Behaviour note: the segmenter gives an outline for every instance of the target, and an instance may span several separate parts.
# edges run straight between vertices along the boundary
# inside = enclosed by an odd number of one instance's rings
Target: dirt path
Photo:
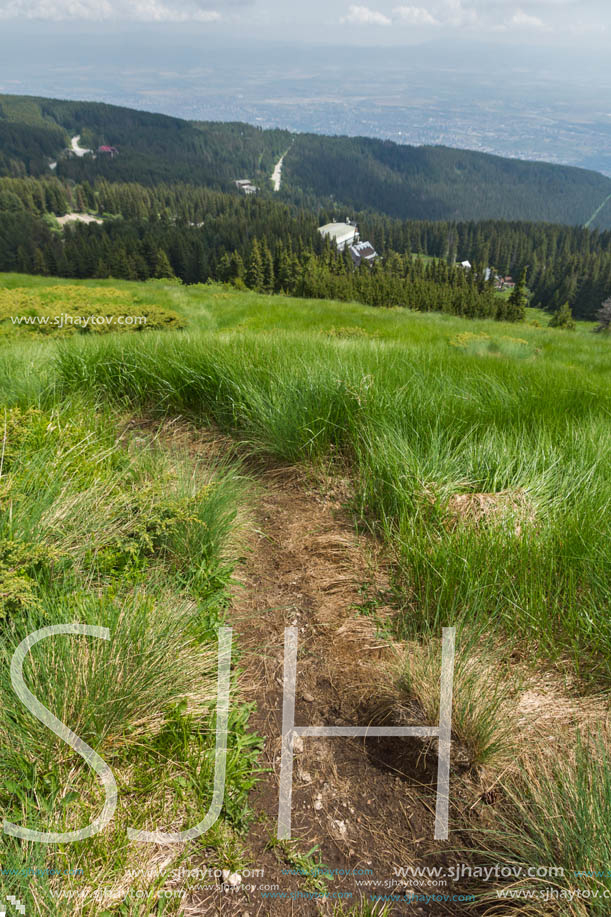
[[[244,843],[254,867],[266,870],[257,884],[277,885],[284,898],[264,900],[261,890],[209,893],[187,902],[185,914],[296,915],[332,914],[334,902],[322,900],[309,879],[285,873],[294,866],[284,850],[268,846],[276,834],[281,737],[284,627],[299,627],[296,725],[380,725],[385,717],[376,704],[384,694],[396,649],[388,638],[378,636],[376,623],[354,607],[363,604],[362,584],[368,583],[378,594],[387,586],[375,543],[357,535],[344,508],[341,482],[332,494],[295,469],[279,469],[262,475],[260,500],[247,558],[236,574],[242,585],[237,587],[231,619],[240,653],[245,698],[258,706],[251,727],[266,739],[262,764],[269,770],[251,798],[256,816]],[[346,894],[345,911],[374,894],[404,893],[407,887],[393,875],[393,866],[440,863],[439,847],[432,853],[433,816],[431,787],[436,774],[436,754],[424,756],[420,740],[309,738],[297,741],[293,782],[292,835],[301,854],[318,844],[322,863],[345,874],[326,884],[329,892]],[[448,914],[434,905],[404,904],[393,907],[392,914]],[[392,614],[390,609],[377,606],[376,617]],[[373,887],[356,884],[371,880]]]
[[[82,157],[87,154],[92,152],[92,150],[86,148],[80,147],[80,135],[76,135],[71,138],[71,150],[75,153],[78,158]]]
[[[288,152],[288,151],[282,155],[275,167],[272,176],[272,182],[274,187],[274,191],[277,192],[281,189],[282,171],[285,158]]]
[[[460,829],[488,829],[494,825],[499,777],[494,770],[477,775],[469,771],[469,755],[455,735],[452,750],[450,842],[433,841],[437,757],[435,740],[389,739],[304,738],[296,740],[292,810],[292,843],[288,845],[277,842],[285,627],[299,628],[295,725],[424,725],[424,714],[393,691],[396,666],[406,648],[392,641],[394,608],[384,603],[388,593],[388,565],[378,542],[356,531],[349,510],[350,482],[297,467],[270,466],[247,452],[228,436],[195,429],[178,418],[159,427],[156,422],[137,420],[130,425],[164,439],[166,445],[213,463],[240,457],[247,467],[256,493],[256,509],[249,519],[244,558],[235,571],[236,582],[229,619],[233,627],[241,698],[256,705],[249,727],[265,741],[261,763],[265,770],[250,799],[255,814],[247,835],[236,838],[243,875],[229,875],[191,892],[181,903],[180,914],[231,917],[367,917],[490,913],[485,902],[465,904],[462,894],[492,890],[458,878],[454,883],[444,868],[461,862],[476,865],[464,848],[470,837]],[[531,755],[567,747],[577,728],[595,730],[608,716],[608,702],[602,696],[571,698],[557,673],[538,673],[522,682],[521,698],[510,697],[522,743],[513,748],[519,768]],[[229,861],[217,846],[206,849],[205,844],[189,859],[193,865],[215,869]],[[312,873],[317,863],[324,864],[331,880]],[[422,870],[404,881],[397,867]],[[521,679],[526,671],[518,659],[515,672]],[[389,910],[382,910],[384,897],[393,895]],[[374,910],[357,907],[378,902]]]

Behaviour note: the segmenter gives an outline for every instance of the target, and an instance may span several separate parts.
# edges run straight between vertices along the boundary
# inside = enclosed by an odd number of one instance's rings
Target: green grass
[[[437,632],[442,625],[465,619],[489,623],[525,645],[531,654],[560,661],[568,657],[584,677],[608,677],[611,637],[608,612],[608,512],[611,492],[609,354],[608,341],[543,329],[461,321],[453,318],[243,295],[215,289],[187,292],[187,310],[195,323],[194,297],[202,301],[202,330],[177,337],[67,343],[58,350],[56,368],[65,392],[88,391],[120,405],[188,415],[234,433],[257,450],[290,462],[335,459],[350,466],[357,484],[359,513],[383,532],[395,549],[411,611],[405,620],[406,633]],[[452,500],[459,494],[513,495],[523,517],[495,516],[475,525],[463,520],[448,525]]]
[[[153,298],[183,315],[191,330],[174,335],[108,335],[101,341],[71,340],[45,352],[35,378],[15,377],[15,369],[28,351],[7,349],[0,363],[0,377],[7,380],[7,402],[33,404],[84,391],[124,409],[145,408],[164,414],[185,414],[233,433],[257,450],[287,461],[334,460],[349,465],[357,485],[358,513],[383,533],[395,549],[410,612],[405,619],[405,634],[437,632],[441,625],[463,619],[490,623],[527,647],[530,654],[559,662],[568,659],[584,678],[608,678],[610,642],[607,538],[611,489],[609,412],[611,408],[609,342],[599,336],[409,312],[236,292],[217,286],[183,288],[161,282],[151,285]],[[523,518],[495,513],[474,525],[464,518],[452,523],[452,501],[464,494],[490,494],[518,505]],[[118,290],[131,289],[135,284],[118,283]]]
[[[15,647],[26,635],[49,624],[77,622],[109,627],[112,638],[107,642],[84,637],[56,637],[34,647],[24,670],[29,689],[109,763],[119,786],[119,808],[109,828],[92,839],[70,845],[27,845],[4,835],[0,843],[2,860],[14,873],[0,876],[0,898],[13,893],[43,914],[100,914],[102,909],[96,890],[116,914],[130,885],[129,870],[147,865],[147,847],[127,842],[126,827],[175,830],[191,826],[210,807],[214,762],[217,647],[217,629],[225,619],[228,587],[236,557],[237,511],[245,502],[245,483],[234,467],[206,467],[189,456],[165,449],[144,433],[129,432],[122,417],[110,408],[93,411],[91,401],[79,395],[41,407],[5,406],[0,412],[0,697],[0,801],[5,819],[44,831],[66,831],[87,825],[101,809],[103,797],[98,779],[76,754],[15,701],[8,670]],[[249,820],[248,793],[257,775],[258,739],[246,733],[250,708],[238,702],[234,683],[223,819],[205,837],[210,848],[224,848],[228,831],[240,832]],[[176,849],[172,861],[197,854],[197,844],[189,850]],[[54,898],[68,891],[83,897]]]
[[[611,832],[608,816],[611,799],[611,772],[608,749],[604,741],[575,735],[567,758],[550,759],[547,753],[538,753],[520,776],[504,786],[506,799],[494,827],[484,832],[474,832],[476,845],[483,844],[478,852],[493,863],[501,861],[523,875],[511,882],[511,890],[525,914],[560,913],[569,917],[603,917],[609,913],[608,901],[611,894],[611,879],[608,866],[611,858]],[[497,905],[486,913],[505,913],[495,891],[490,890],[483,898],[489,905]],[[546,899],[550,890],[557,898],[558,910],[546,910]],[[554,875],[535,874],[541,866],[554,866],[561,871]]]
[[[124,699],[118,684],[86,680],[104,665],[103,650],[75,659],[59,645],[38,673],[41,687],[116,762],[125,808],[117,815],[116,832],[85,850],[58,851],[58,858],[117,889],[134,859],[122,835],[129,820],[183,823],[186,810],[205,810],[208,801],[211,710],[207,693],[215,631],[221,619],[234,556],[230,548],[243,486],[232,469],[192,469],[190,459],[120,434],[121,418],[145,411],[160,418],[181,416],[230,433],[258,455],[340,469],[354,481],[354,517],[385,540],[392,557],[399,635],[418,651],[417,664],[404,667],[402,689],[431,715],[441,626],[456,625],[462,640],[456,683],[455,728],[475,767],[505,763],[513,747],[500,720],[508,700],[503,688],[512,654],[535,669],[552,665],[580,690],[608,687],[611,655],[609,528],[611,501],[611,362],[609,341],[582,328],[573,334],[527,323],[516,325],[239,292],[212,285],[187,288],[160,281],[146,286],[147,302],[182,316],[186,330],[25,342],[7,335],[0,355],[2,470],[0,474],[0,570],[9,586],[3,593],[4,659],[26,627],[76,614],[81,619],[112,622],[120,647],[135,641],[142,658],[127,656],[120,680],[133,680],[138,694]],[[577,871],[607,855],[608,836],[599,829],[608,795],[607,750],[589,751],[546,765],[538,782],[503,781],[503,813],[491,834],[474,842],[499,860],[565,865]],[[57,746],[20,717],[14,746],[3,738],[3,772],[11,783],[2,798],[18,822],[41,825],[58,816],[59,787],[75,786],[59,820],[82,823],[100,802],[97,784],[56,753]],[[235,710],[229,779],[235,791],[211,844],[229,868],[243,857],[235,834],[248,816],[246,797],[257,755],[245,731],[247,709]],[[148,680],[144,661],[158,644],[169,647],[177,675],[170,686]],[[152,711],[157,698],[168,700],[161,720],[145,716],[145,752],[136,754],[135,709]],[[61,297],[62,282],[11,275],[1,282],[15,289],[56,286]],[[94,281],[133,298],[144,294],[142,285]],[[201,697],[193,710],[181,702],[196,671]],[[27,852],[5,839],[3,853],[9,862],[23,862]],[[543,806],[552,793],[558,817],[545,821]],[[178,633],[188,635],[184,645],[171,649]],[[11,728],[0,709],[0,735]],[[42,881],[39,902],[49,900]]]

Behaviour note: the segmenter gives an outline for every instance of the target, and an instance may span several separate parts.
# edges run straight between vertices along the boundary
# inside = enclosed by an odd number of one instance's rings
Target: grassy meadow
[[[104,800],[93,771],[18,704],[15,712],[8,672],[10,658],[21,639],[41,627],[74,621],[109,627],[113,639],[108,644],[85,637],[59,637],[33,649],[25,673],[31,690],[83,739],[96,748],[112,768],[119,786],[119,806],[110,830],[89,841],[48,847],[2,838],[2,891],[22,898],[28,885],[39,914],[101,914],[101,894],[113,913],[139,913],[142,902],[124,903],[125,894],[137,892],[137,884],[125,879],[131,870],[149,866],[147,848],[125,843],[125,827],[181,826],[196,812],[205,813],[211,802],[216,694],[216,633],[226,614],[227,591],[235,550],[236,507],[243,504],[243,483],[234,469],[205,467],[130,432],[123,418],[111,410],[92,411],[91,403],[77,397],[46,406],[3,408],[4,443],[0,484],[0,601],[2,674],[0,795],[4,819],[39,830],[68,831],[87,824]],[[224,849],[248,817],[247,795],[256,769],[256,747],[244,731],[249,710],[234,704],[227,764],[228,793],[224,814],[208,841]]]
[[[48,851],[3,838],[3,864],[17,865],[37,856],[42,867],[80,868],[123,898],[135,854],[125,840],[125,825],[183,824],[185,811],[205,811],[209,803],[217,628],[228,617],[227,592],[249,499],[249,483],[234,465],[203,466],[130,427],[131,417],[184,418],[234,436],[251,454],[349,476],[355,523],[379,536],[389,554],[397,634],[406,651],[397,680],[397,704],[415,698],[430,715],[438,681],[438,638],[444,625],[459,629],[454,729],[477,779],[502,791],[500,815],[474,828],[458,809],[461,842],[494,862],[564,866],[566,884],[611,890],[610,878],[572,876],[607,869],[611,853],[608,694],[611,665],[610,563],[611,477],[611,340],[582,327],[573,332],[548,329],[540,315],[518,325],[241,292],[215,285],[183,287],[174,282],[64,281],[9,275],[0,278],[0,545],[2,656],[6,663],[22,636],[41,626],[75,619],[113,627],[113,647],[87,647],[87,638],[62,638],[53,649],[34,651],[30,678],[55,711],[106,758],[120,776],[122,801],[111,836]],[[0,709],[0,798],[6,818],[28,826],[84,824],[102,802],[91,772],[23,711],[17,718],[5,703]],[[227,804],[215,839],[223,863],[237,868],[239,830],[246,821],[256,746],[245,733],[248,710],[236,703],[233,709]],[[161,324],[103,335],[75,327],[41,335],[11,324],[10,315],[24,303],[35,314],[149,311]],[[555,912],[583,917],[608,913],[603,899],[568,900]],[[88,902],[46,910],[44,886],[59,887],[56,878],[43,878],[38,913],[100,913]],[[504,914],[489,887],[479,898],[480,912]],[[544,902],[531,901],[522,913],[551,914]],[[108,913],[149,913],[128,902]],[[103,676],[121,658],[117,682]],[[15,882],[3,876],[4,892],[17,894]],[[524,694],[540,699],[525,715]],[[11,695],[5,663],[3,697]],[[523,879],[525,890],[547,880]]]

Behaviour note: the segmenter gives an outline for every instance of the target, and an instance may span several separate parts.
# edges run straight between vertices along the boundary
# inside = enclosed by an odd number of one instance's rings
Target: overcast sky
[[[586,50],[589,42],[611,40],[611,0],[410,0],[299,0],[143,0],[0,0],[0,19],[25,23],[34,21],[133,23],[192,23],[201,29],[242,34],[252,30],[271,39],[296,38],[352,43],[416,42],[450,34],[471,38],[493,37],[544,44],[580,44]]]

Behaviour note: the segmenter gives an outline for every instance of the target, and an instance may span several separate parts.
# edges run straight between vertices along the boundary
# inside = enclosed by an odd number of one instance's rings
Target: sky
[[[414,143],[438,143],[527,158],[566,162],[611,172],[611,0],[0,0],[0,92],[100,101],[194,119],[236,120],[322,133],[356,133]]]
[[[355,0],[250,0],[92,0],[0,0],[0,20],[24,24],[39,22],[105,23],[135,29],[142,23],[155,24],[182,23],[207,32],[265,35],[269,40],[296,39],[353,44],[415,43],[451,35],[456,38],[510,40],[550,46],[581,46],[585,52],[588,46],[611,40],[611,0]]]

